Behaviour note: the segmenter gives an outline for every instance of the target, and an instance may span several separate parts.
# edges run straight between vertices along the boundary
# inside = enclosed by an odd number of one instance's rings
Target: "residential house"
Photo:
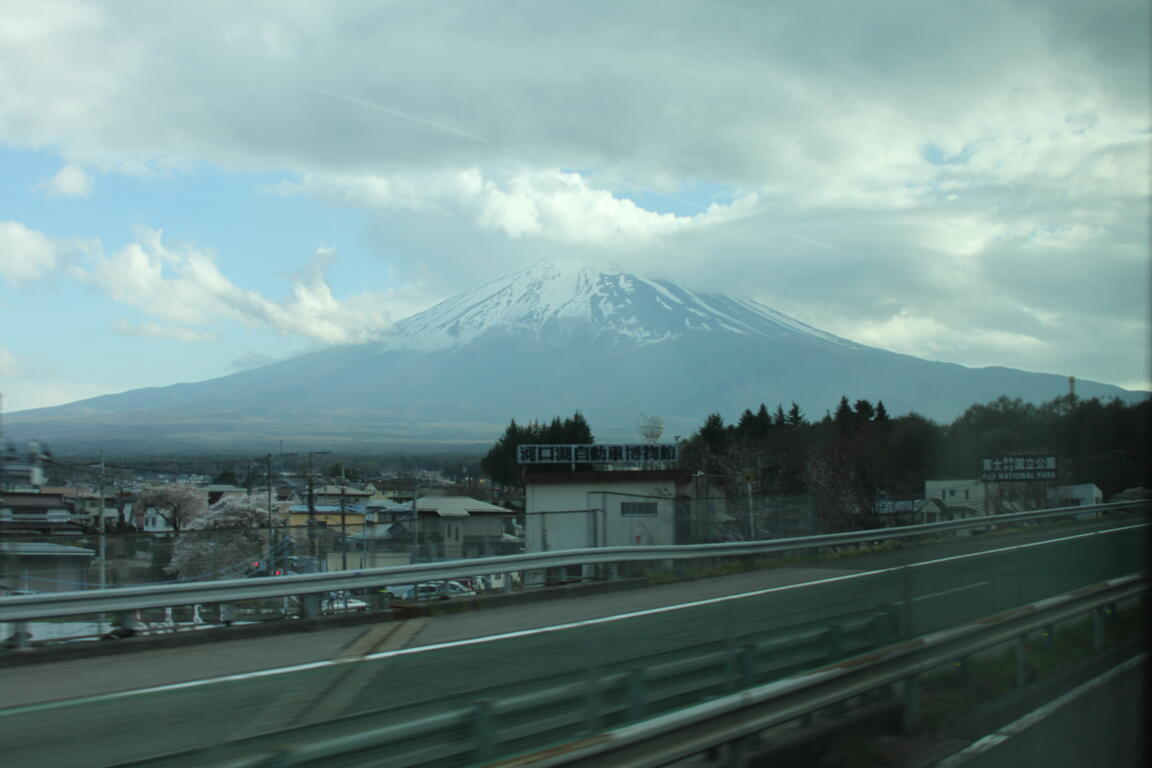
[[[288,507],[288,526],[298,532],[307,530],[311,526],[314,530],[326,528],[336,531],[343,530],[350,534],[362,532],[365,522],[365,508],[359,505],[347,504],[343,506],[323,505],[314,504],[311,508],[306,504],[298,504]]]
[[[95,554],[95,550],[49,542],[7,541],[0,540],[0,595],[31,592],[51,592],[81,590],[87,587],[87,568]]]
[[[313,489],[313,500],[316,505],[326,506],[353,505],[362,505],[373,497],[374,491],[362,490],[352,486],[344,485],[325,485]]]
[[[991,513],[988,503],[986,484],[978,479],[957,479],[953,480],[925,480],[924,501],[935,500],[940,503],[930,505],[937,509],[951,509],[954,516],[962,513],[966,516],[979,516]],[[925,508],[924,512],[931,514],[932,510]],[[931,520],[923,520],[920,522],[934,522]]]
[[[61,493],[15,492],[2,492],[0,496],[0,534],[74,535],[93,531],[84,521],[84,517],[77,518],[73,505]]]
[[[414,524],[419,559],[453,559],[515,553],[521,550],[521,542],[514,532],[513,520],[514,514],[511,510],[469,497],[457,496],[429,496],[416,499],[417,518]]]

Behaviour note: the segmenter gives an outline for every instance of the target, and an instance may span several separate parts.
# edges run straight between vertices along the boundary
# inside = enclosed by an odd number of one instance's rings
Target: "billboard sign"
[[[1057,479],[1057,464],[1055,456],[1010,456],[1012,457],[986,458],[982,460],[982,478],[984,483],[1026,481],[1048,481]]]
[[[644,443],[640,444],[526,444],[517,447],[517,464],[593,463],[632,463],[654,461],[670,462],[678,460],[678,446],[674,444],[661,444]]]

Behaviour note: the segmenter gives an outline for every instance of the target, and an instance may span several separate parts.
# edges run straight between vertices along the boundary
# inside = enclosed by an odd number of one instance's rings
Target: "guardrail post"
[[[115,637],[130,637],[136,634],[138,623],[136,610],[128,610],[116,612],[113,620],[114,628],[109,633]]]
[[[968,655],[957,660],[954,664],[957,674],[962,680],[968,680],[970,676],[971,670],[970,660]]]
[[[836,624],[829,626],[825,636],[826,642],[826,652],[830,661],[837,660],[842,652],[842,642],[843,626]]]
[[[905,565],[901,569],[901,581],[903,602],[900,613],[899,634],[901,638],[908,637],[912,634],[913,624],[913,580],[910,566]]]
[[[234,606],[230,603],[221,603],[219,606],[219,621],[227,626],[231,625],[234,619]]]
[[[1099,651],[1103,649],[1105,645],[1105,626],[1104,622],[1105,612],[1105,608],[1096,608],[1092,614],[1093,636],[1093,647],[1094,651]]]
[[[871,627],[872,635],[872,643],[874,647],[881,647],[888,644],[894,617],[886,605],[874,613]]]
[[[910,731],[919,718],[920,712],[920,695],[918,675],[912,675],[904,680],[902,723],[902,727],[905,732]]]
[[[7,640],[6,645],[14,650],[23,651],[30,649],[31,634],[28,630],[28,625],[26,621],[13,622],[13,634]]]
[[[1011,560],[1014,566],[1015,574],[1016,599],[1014,603],[1014,607],[1023,605],[1025,601],[1024,598],[1024,572],[1025,570],[1023,562],[1025,556],[1023,548],[1017,546],[1014,551],[1015,555]]]
[[[626,678],[626,685],[628,700],[628,710],[629,720],[636,721],[643,719],[647,712],[646,687],[644,676],[644,668],[629,668]]]
[[[470,715],[472,735],[474,746],[473,752],[476,763],[487,761],[493,757],[494,746],[497,741],[494,728],[493,703],[490,699],[483,699],[476,702],[472,708]]]
[[[303,595],[299,595],[298,599],[300,607],[300,618],[305,619],[314,618],[320,615],[320,596],[316,594],[307,594]]]
[[[595,672],[589,670],[585,677],[585,730],[587,734],[598,734],[602,728],[601,698],[599,681]]]
[[[725,768],[746,768],[746,763],[744,756],[745,752],[753,737],[749,736],[743,736],[728,742],[723,748],[724,757],[723,757]]]
[[[742,689],[751,688],[756,684],[757,678],[756,662],[757,658],[756,647],[754,644],[742,644],[738,650],[738,667],[740,684],[738,685]]]
[[[590,734],[599,733],[602,729],[602,718],[600,669],[600,657],[594,634],[588,633],[587,638],[585,665],[585,696],[586,732]]]
[[[619,565],[616,561],[610,564],[609,573],[609,578],[614,581],[620,580],[619,569]]]
[[[1014,642],[1016,666],[1015,673],[1015,684],[1017,688],[1022,688],[1029,682],[1030,670],[1027,657],[1026,637],[1022,636],[1016,638]]]

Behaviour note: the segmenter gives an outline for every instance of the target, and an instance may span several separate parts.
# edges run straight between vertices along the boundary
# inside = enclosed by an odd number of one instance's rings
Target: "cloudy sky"
[[[676,279],[694,288],[745,294],[825,330],[888,349],[975,366],[1006,365],[1149,389],[1149,210],[1152,160],[1149,7],[1146,0],[1111,2],[487,2],[92,2],[0,0],[0,389],[7,412],[127,389],[210,378],[318,347],[367,340],[388,324],[491,277],[549,256]]]

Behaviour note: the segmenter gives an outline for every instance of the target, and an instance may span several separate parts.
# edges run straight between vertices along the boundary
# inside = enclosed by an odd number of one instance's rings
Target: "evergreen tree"
[[[577,410],[570,418],[554,417],[546,427],[534,421],[520,427],[513,418],[504,433],[480,461],[480,469],[495,483],[506,486],[520,485],[522,474],[517,459],[519,445],[542,444],[590,444],[595,441],[590,427],[581,412]]]
[[[850,432],[855,422],[855,417],[848,399],[846,396],[842,396],[834,414],[831,420],[842,433]]]
[[[533,429],[521,428],[513,418],[502,436],[481,460],[480,465],[483,472],[495,483],[506,486],[517,484],[519,476],[518,466],[516,461],[518,446],[531,441]]]
[[[580,410],[577,410],[570,419],[565,419],[565,438],[564,442],[570,444],[591,444],[595,442],[593,434],[588,423]]]
[[[781,404],[778,404],[773,416],[773,427],[778,428],[784,427],[787,423],[784,411]]]

